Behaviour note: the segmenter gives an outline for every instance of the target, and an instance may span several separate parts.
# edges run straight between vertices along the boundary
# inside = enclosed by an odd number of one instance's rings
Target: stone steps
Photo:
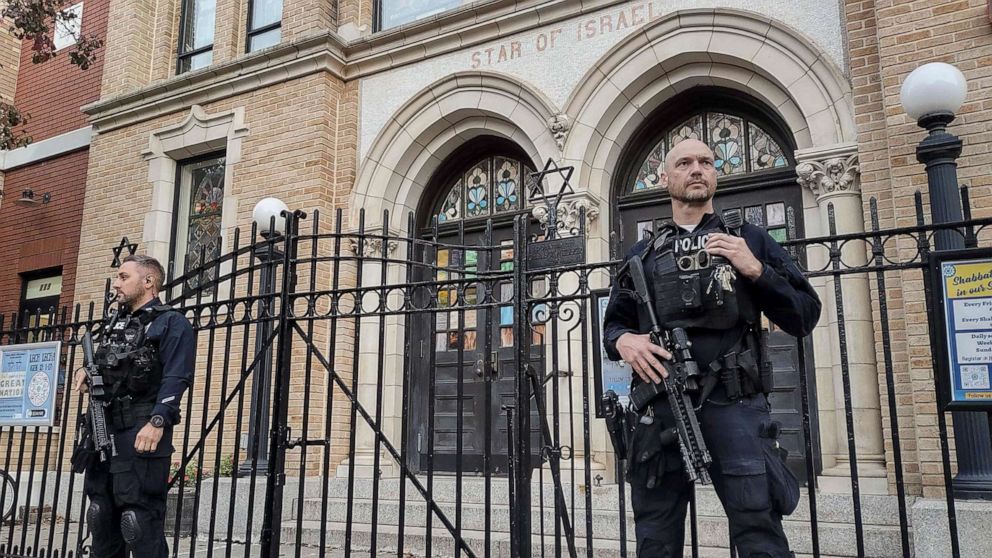
[[[371,547],[372,531],[369,525],[354,524],[351,528],[350,539],[346,541],[346,524],[338,522],[328,522],[322,543],[319,521],[307,520],[298,529],[295,522],[285,522],[281,534],[283,544],[294,544],[299,534],[299,542],[306,546],[324,547],[329,550],[343,548],[346,544],[354,554],[368,553]],[[620,541],[594,538],[590,553],[586,538],[576,538],[575,543],[577,557],[591,555],[597,558],[621,558]],[[426,557],[426,534],[423,528],[408,528],[404,528],[404,556],[415,557]],[[444,528],[433,528],[431,539],[431,556],[455,557],[455,537]],[[376,532],[377,554],[395,554],[398,547],[398,526],[381,526]],[[509,535],[505,533],[491,533],[488,556],[492,558],[511,558]],[[460,535],[465,545],[477,557],[485,556],[485,537],[482,531],[463,530]],[[532,556],[556,556],[554,536],[547,536],[543,539],[532,537]],[[730,555],[727,546],[706,546],[701,539],[698,551],[699,558],[725,558]],[[852,553],[832,554],[821,548],[820,558],[845,558],[856,554]],[[633,558],[637,555],[634,540],[628,540],[626,557]],[[569,553],[565,543],[561,541],[560,556],[567,557]],[[808,558],[811,554],[798,550],[797,557]],[[874,554],[866,549],[870,556],[898,555],[888,553]],[[691,548],[685,547],[684,556],[691,556]],[[460,556],[469,556],[464,550]]]
[[[864,525],[898,526],[898,502],[896,496],[862,494],[861,508]],[[817,519],[824,523],[853,523],[854,511],[851,495],[816,492]],[[592,510],[616,512],[619,508],[619,493],[617,484],[592,486],[590,497]],[[455,479],[451,477],[435,477],[431,498],[443,509],[453,509],[456,501]],[[462,506],[486,504],[484,478],[465,477],[462,484]],[[722,507],[712,487],[697,487],[697,506],[699,515],[723,516]],[[566,502],[581,515],[585,509],[588,489],[583,485],[564,483],[562,488]],[[555,498],[552,485],[533,482],[531,488],[533,506],[537,508],[541,502],[545,509],[553,509]],[[506,479],[493,478],[491,482],[489,503],[493,506],[508,506],[508,493]],[[381,479],[377,496],[380,502],[399,502],[399,481],[395,479]],[[328,496],[346,503],[349,485],[347,478],[336,478],[328,480]],[[353,501],[371,501],[373,489],[372,479],[355,479],[353,490]],[[804,487],[797,510],[788,518],[794,521],[810,522],[810,505],[808,492]],[[310,486],[304,496],[303,509],[315,511],[319,517],[320,489]],[[423,503],[424,499],[408,480],[405,498],[407,503]],[[629,486],[624,484],[624,506],[629,510],[630,501]],[[426,488],[426,479],[419,479]],[[911,507],[913,502],[909,501],[906,506]]]
[[[347,479],[330,479],[328,487],[329,498],[326,507],[311,488],[300,506],[291,505],[292,518],[283,524],[295,537],[297,512],[302,518],[300,535],[302,540],[319,540],[321,514],[326,510],[328,522],[328,540],[344,544],[345,522],[349,508]],[[857,556],[850,495],[817,494],[819,549],[822,556]],[[901,556],[896,497],[864,495],[862,501],[866,555],[874,556]],[[614,484],[591,488],[594,556],[619,556],[619,537],[618,487]],[[711,487],[697,488],[697,510],[700,548],[716,551],[721,557],[729,555],[729,539],[726,521],[719,500]],[[486,509],[484,479],[467,478],[462,481],[462,531],[466,539],[476,541],[482,549]],[[377,522],[379,547],[395,548],[399,519],[399,481],[385,478],[380,484]],[[371,479],[355,479],[354,496],[350,506],[353,516],[353,545],[363,540],[366,548],[370,547],[373,485]],[[404,512],[406,548],[424,551],[427,506],[420,494],[408,483]],[[490,527],[497,555],[504,550],[500,542],[504,540],[508,551],[509,514],[505,479],[493,479],[491,484]],[[546,553],[554,536],[555,520],[553,491],[546,484],[542,500],[536,484],[532,488],[532,528],[537,552],[543,518]],[[799,509],[783,523],[793,548],[800,554],[812,552],[808,497],[804,489]],[[437,477],[434,482],[432,494],[435,501],[451,522],[455,522],[455,478]],[[573,520],[577,544],[584,548],[587,533],[586,494],[584,487],[576,487]],[[453,537],[433,518],[435,549],[448,549],[438,555],[453,556]],[[628,509],[626,537],[633,544],[633,519]],[[571,511],[572,487],[566,484],[563,488]]]

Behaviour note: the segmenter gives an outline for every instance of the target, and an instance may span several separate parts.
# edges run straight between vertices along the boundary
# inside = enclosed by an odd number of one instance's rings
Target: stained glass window
[[[466,217],[479,217],[488,215],[490,211],[490,161],[488,159],[477,164],[465,173],[466,193]]]
[[[457,282],[464,278],[472,278],[477,276],[479,255],[478,251],[452,248],[438,249],[435,257],[436,269],[433,276],[438,283],[437,302],[438,309],[435,313],[435,350],[440,352],[464,350],[473,352],[477,347],[478,310],[473,307],[479,303],[477,286]],[[463,296],[459,296],[459,284],[462,288]]]
[[[787,166],[788,162],[779,145],[763,130],[750,122],[749,129],[751,152],[751,164],[753,170],[761,170],[771,168],[778,168]]]
[[[460,219],[462,216],[462,201],[463,191],[462,180],[458,180],[455,186],[449,192],[444,201],[440,210],[437,215],[437,219],[439,224]]]
[[[194,271],[199,267],[212,261],[221,255],[222,244],[221,227],[224,193],[225,158],[221,157],[180,165],[180,185],[177,208],[177,239],[173,254],[176,275],[182,274],[184,270]],[[201,273],[192,274],[186,285],[187,290],[195,290],[203,286],[203,294],[213,294],[214,267],[208,265]]]
[[[665,141],[661,140],[652,150],[642,164],[634,186],[634,191],[646,190],[655,188],[660,185],[660,177],[665,155]]]
[[[481,159],[459,176],[442,201],[435,215],[440,226],[461,219],[484,218],[489,216],[518,211],[524,208],[526,185],[531,182],[530,173],[535,172],[530,166],[511,158],[499,156]]]
[[[744,138],[743,123],[742,119],[731,115],[718,113],[712,113],[708,115],[709,143],[714,150],[715,158],[715,166],[719,175],[727,176],[745,172],[744,155],[742,145]]]
[[[718,176],[738,176],[757,171],[787,167],[791,163],[780,145],[766,130],[744,117],[726,112],[704,112],[692,116],[665,131],[660,140],[648,153],[639,168],[631,188],[632,193],[660,188],[665,156],[678,143],[687,139],[696,139],[705,142],[713,149]]]
[[[520,163],[514,160],[498,156],[495,160],[495,212],[513,211],[520,208]]]
[[[697,115],[677,126],[668,133],[668,144],[669,148],[673,147],[685,139],[692,139],[701,140],[703,137],[702,115]]]

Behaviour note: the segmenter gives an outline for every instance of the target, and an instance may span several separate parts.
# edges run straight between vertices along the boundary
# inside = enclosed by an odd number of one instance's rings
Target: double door
[[[505,407],[515,403],[516,351],[513,271],[516,247],[512,243],[512,228],[494,230],[494,248],[481,247],[483,234],[468,236],[463,241],[456,236],[441,236],[436,246],[426,247],[417,257],[423,263],[415,279],[431,285],[432,309],[411,318],[412,380],[409,455],[413,456],[410,466],[419,471],[454,472],[460,468],[464,474],[485,474],[487,447],[489,452],[489,473],[496,475],[506,475],[510,451]],[[531,362],[540,363],[544,348],[544,325],[529,323]],[[531,409],[531,429],[532,465],[539,465],[540,422],[532,399]],[[480,278],[480,272],[502,272],[500,279]]]

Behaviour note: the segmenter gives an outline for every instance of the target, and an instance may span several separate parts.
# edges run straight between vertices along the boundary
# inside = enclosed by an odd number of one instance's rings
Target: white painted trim
[[[143,237],[145,252],[163,262],[169,262],[177,168],[180,161],[222,149],[225,153],[225,185],[221,229],[222,246],[227,246],[230,233],[234,228],[238,209],[238,199],[233,192],[233,170],[235,165],[240,162],[243,139],[250,131],[245,123],[245,107],[236,107],[231,110],[210,114],[206,113],[202,107],[194,105],[185,119],[179,123],[156,130],[149,134],[148,147],[141,153],[148,166],[148,180],[152,203],[151,209],[145,214]],[[223,262],[220,271],[222,275],[229,271],[231,262]],[[222,283],[217,286],[217,293],[225,293],[229,290]]]
[[[0,170],[6,171],[54,157],[89,146],[94,132],[91,125],[47,139],[39,141],[18,149],[7,151],[0,151]]]

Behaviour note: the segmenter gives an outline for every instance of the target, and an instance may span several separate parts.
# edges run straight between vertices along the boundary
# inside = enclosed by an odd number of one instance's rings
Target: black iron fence
[[[614,459],[603,423],[597,417],[597,393],[601,391],[599,305],[618,262],[585,263],[584,214],[575,229],[540,228],[527,217],[518,216],[509,230],[489,222],[479,230],[437,228],[421,236],[411,215],[401,236],[387,212],[373,230],[361,215],[354,232],[345,232],[340,211],[329,225],[321,214],[287,215],[287,234],[245,239],[235,230],[231,252],[187,272],[165,287],[169,298],[194,326],[198,351],[195,386],[186,395],[182,425],[177,426],[167,522],[172,555],[300,556],[306,547],[357,555],[436,556],[633,556],[633,532],[622,466]],[[916,470],[924,448],[903,449],[899,421],[908,415],[897,399],[907,348],[893,342],[893,322],[912,314],[904,295],[892,311],[892,284],[905,291],[926,278],[935,231],[956,231],[970,246],[989,245],[992,219],[971,219],[939,227],[926,224],[921,199],[916,197],[917,226],[880,231],[875,201],[871,201],[869,232],[837,235],[830,213],[831,236],[786,242],[832,305],[823,312],[836,344],[814,351],[831,356],[839,388],[832,424],[824,424],[811,339],[780,343],[778,364],[792,374],[770,398],[787,432],[782,441],[797,458],[789,463],[805,483],[805,501],[785,525],[796,551],[817,556],[908,556],[914,552],[909,508],[928,480]],[[7,556],[76,556],[89,553],[82,478],[67,471],[76,418],[84,405],[67,380],[82,361],[78,343],[85,331],[98,331],[107,308],[94,304],[44,315],[0,317],[0,345],[53,340],[62,342],[55,426],[0,428],[2,469],[8,474],[0,498],[12,510],[0,527],[0,554]],[[893,447],[883,453],[882,494],[864,492],[861,419],[852,401],[852,365],[845,293],[852,278],[867,282],[872,302],[874,381],[883,385],[884,427]],[[715,493],[699,488],[691,501],[688,551],[695,557],[702,547],[733,552]],[[959,554],[945,414],[934,406],[947,506],[948,553]],[[838,478],[850,488],[839,491],[820,488],[830,459],[844,461],[850,473]],[[825,429],[834,429],[832,457],[825,452]]]

